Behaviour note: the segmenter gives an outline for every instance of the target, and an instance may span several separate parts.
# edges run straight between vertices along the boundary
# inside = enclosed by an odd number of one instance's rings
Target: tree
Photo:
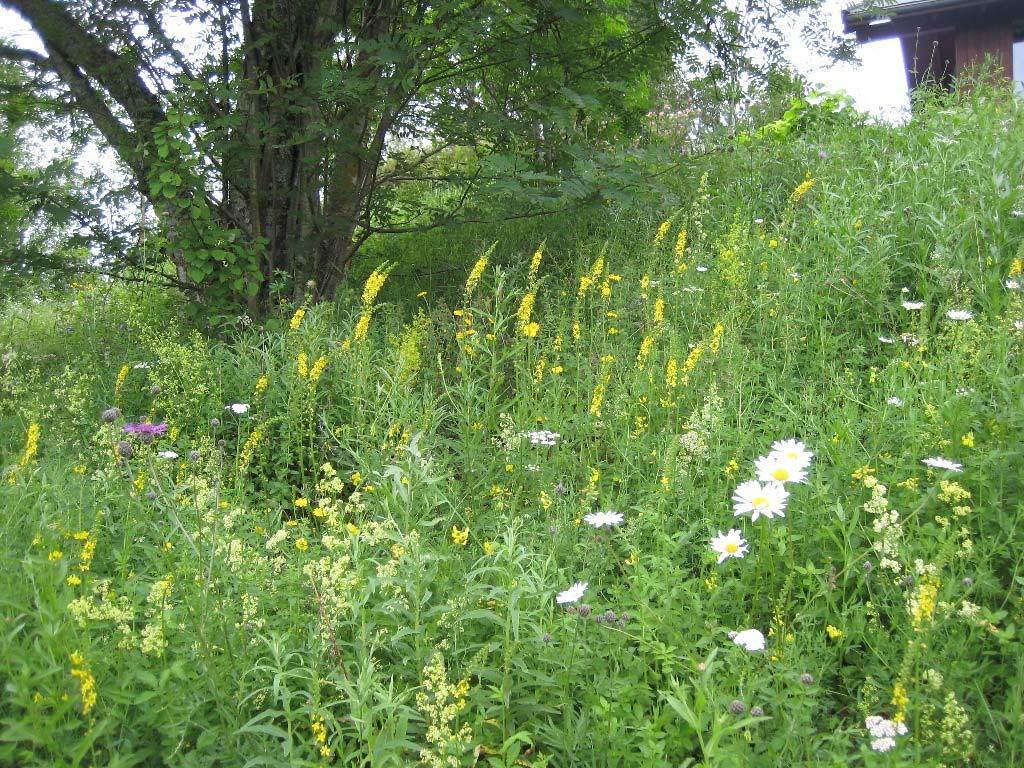
[[[346,275],[354,254],[370,235],[440,226],[467,214],[482,189],[498,193],[532,190],[536,200],[526,211],[548,210],[553,199],[545,190],[556,183],[580,200],[594,196],[596,186],[573,171],[585,148],[610,146],[639,131],[651,100],[651,84],[671,70],[675,56],[695,45],[714,52],[742,45],[742,17],[728,10],[728,0],[228,0],[194,3],[177,0],[0,0],[28,20],[43,41],[44,53],[0,46],[0,55],[23,62],[68,94],[74,108],[86,114],[128,169],[158,215],[178,283],[217,301],[247,300],[253,311],[268,303],[270,282],[285,276],[296,299],[308,290],[330,298]],[[405,183],[427,181],[435,192],[417,208],[399,204],[396,193]],[[203,44],[189,52],[171,34],[175,26]],[[751,0],[750,7],[771,5],[771,0]]]

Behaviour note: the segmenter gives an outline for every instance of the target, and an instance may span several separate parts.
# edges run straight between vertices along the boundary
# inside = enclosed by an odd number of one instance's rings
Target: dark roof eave
[[[859,42],[897,36],[901,34],[892,22],[906,22],[920,15],[947,12],[955,12],[987,6],[1002,6],[1008,9],[1009,5],[998,0],[906,0],[880,8],[881,3],[868,1],[843,10],[841,14],[844,30],[847,34],[856,33]],[[876,23],[883,19],[887,19],[889,23]]]

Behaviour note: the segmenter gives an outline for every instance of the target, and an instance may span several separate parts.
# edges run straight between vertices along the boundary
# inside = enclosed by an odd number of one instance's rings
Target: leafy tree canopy
[[[776,22],[788,11],[814,7],[818,0],[745,0],[743,13],[729,0],[363,0],[214,0],[196,3],[179,0],[0,0],[28,20],[43,42],[43,52],[0,46],[0,56],[22,62],[75,112],[86,116],[117,154],[157,214],[171,268],[166,277],[220,305],[246,300],[255,312],[272,300],[268,286],[285,282],[293,298],[332,296],[362,243],[373,234],[415,231],[478,215],[487,197],[514,198],[525,215],[589,201],[628,187],[630,165],[608,160],[643,134],[658,87],[680,63],[729,80],[770,70],[780,50]]]

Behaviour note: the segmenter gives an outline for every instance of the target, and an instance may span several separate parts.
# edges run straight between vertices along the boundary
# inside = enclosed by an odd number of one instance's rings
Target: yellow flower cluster
[[[678,234],[674,250],[675,265],[678,272],[684,272],[688,267],[684,260],[687,241],[687,231],[683,228]]]
[[[366,339],[373,308],[373,304],[393,268],[391,264],[385,263],[374,269],[365,282],[361,299],[362,310],[353,333],[353,337],[356,342],[360,342]]]
[[[297,362],[297,371],[300,378],[307,379],[309,375],[309,366],[308,357],[304,351],[298,355]]]
[[[82,654],[74,651],[70,656],[72,667],[70,674],[73,678],[78,679],[82,706],[82,712],[85,716],[90,713],[97,701],[96,681],[94,676],[88,667]]]
[[[656,233],[653,244],[656,248],[665,239],[672,225],[672,219],[667,219],[660,224]]]
[[[816,183],[809,173],[808,173],[804,181],[793,190],[790,199],[791,204],[796,204],[805,196]]]
[[[289,327],[291,331],[297,331],[300,327],[306,313],[306,308],[299,307],[295,312],[289,323]]]
[[[248,468],[263,436],[263,427],[256,427],[250,434],[246,440],[239,454],[239,473],[244,473]]]
[[[496,244],[493,244],[476,262],[470,272],[465,285],[465,294],[467,301],[471,298],[472,294],[479,283],[488,264],[490,256],[493,251]]]
[[[327,356],[320,356],[315,362],[309,372],[309,379],[311,384],[317,383],[321,377],[327,365],[328,361]]]
[[[24,468],[35,461],[38,454],[39,440],[41,429],[38,423],[33,422],[28,427],[26,433],[26,441],[22,455],[19,459],[18,464],[18,468]]]
[[[258,379],[255,386],[254,393],[255,397],[257,398],[264,394],[268,388],[269,384],[269,379],[267,375],[263,374]]]
[[[542,242],[533,255],[530,266],[528,276],[528,280],[530,283],[534,282],[537,278],[543,254],[544,242]]]
[[[323,758],[328,759],[331,757],[331,750],[327,745],[327,738],[328,736],[324,718],[318,716],[311,721],[311,729],[316,744],[319,748],[319,753]]]
[[[461,728],[457,728],[457,717],[465,707],[469,689],[468,680],[464,679],[454,684],[449,682],[443,656],[436,652],[423,671],[422,686],[416,696],[416,706],[427,725],[425,737],[428,746],[419,752],[420,762],[431,768],[447,768],[463,764],[462,757],[471,746],[472,730],[468,724],[463,724]]]
[[[127,363],[120,368],[115,385],[115,400],[121,391],[128,375],[130,371],[130,366]]]
[[[461,529],[456,526],[453,526],[451,536],[454,543],[460,546],[466,546],[469,538],[469,527],[467,526]]]

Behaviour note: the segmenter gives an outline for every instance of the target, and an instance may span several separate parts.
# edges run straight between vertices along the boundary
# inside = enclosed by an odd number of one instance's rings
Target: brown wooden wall
[[[1012,64],[1012,48],[1014,39],[1013,28],[1007,25],[983,26],[957,29],[955,35],[955,73],[960,74],[966,67],[983,62],[988,55],[996,60],[1002,68],[1001,76],[1010,77]]]

